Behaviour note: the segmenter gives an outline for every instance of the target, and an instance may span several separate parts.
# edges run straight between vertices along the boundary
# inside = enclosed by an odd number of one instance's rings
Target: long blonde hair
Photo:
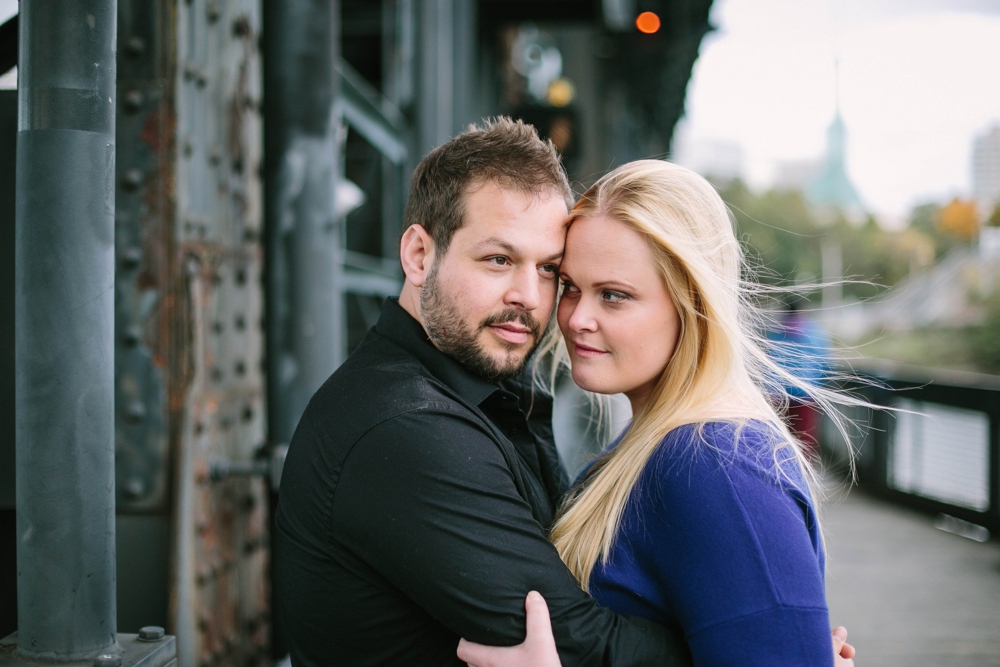
[[[585,590],[597,561],[608,559],[627,501],[645,465],[668,432],[682,425],[722,420],[742,424],[751,419],[765,420],[780,432],[773,449],[776,462],[789,458],[799,466],[815,498],[818,481],[801,445],[786,428],[772,404],[775,395],[784,396],[783,385],[797,386],[826,410],[836,402],[855,402],[794,377],[770,360],[760,335],[761,313],[754,307],[754,286],[743,278],[743,256],[728,209],[710,183],[688,169],[661,160],[643,160],[626,164],[603,177],[582,196],[571,211],[570,220],[604,215],[629,226],[645,236],[680,318],[680,331],[675,352],[645,405],[634,415],[630,427],[615,447],[600,457],[563,507],[549,535],[563,559]],[[547,344],[565,360],[565,345],[557,334]]]

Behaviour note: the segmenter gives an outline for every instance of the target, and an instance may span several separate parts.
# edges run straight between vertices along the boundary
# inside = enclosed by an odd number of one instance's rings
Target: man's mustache
[[[541,329],[540,323],[528,313],[513,309],[509,309],[489,316],[482,321],[481,328],[503,324],[510,322],[516,322],[530,329],[532,335],[535,339],[539,336]]]

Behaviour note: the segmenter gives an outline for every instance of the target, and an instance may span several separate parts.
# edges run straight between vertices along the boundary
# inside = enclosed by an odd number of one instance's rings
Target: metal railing
[[[851,388],[875,405],[891,407],[895,410],[858,409],[850,416],[859,427],[851,443],[857,453],[856,464],[859,487],[923,511],[940,513],[986,528],[994,535],[1000,535],[1000,377],[982,374],[914,368],[886,362],[867,362],[860,372],[862,380]],[[829,436],[822,439],[828,444],[838,440]],[[865,378],[876,381],[876,385],[863,383]]]

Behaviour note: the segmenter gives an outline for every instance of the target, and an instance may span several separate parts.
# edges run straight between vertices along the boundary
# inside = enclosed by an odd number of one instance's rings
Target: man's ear
[[[407,281],[415,287],[422,287],[433,265],[435,257],[435,251],[433,239],[420,224],[412,224],[402,235],[400,246],[400,258],[403,270]]]

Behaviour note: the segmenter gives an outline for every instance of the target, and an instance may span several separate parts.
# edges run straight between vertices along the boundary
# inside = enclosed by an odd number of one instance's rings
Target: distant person
[[[803,310],[809,301],[797,296],[791,296],[784,302],[784,310],[778,322],[778,327],[768,330],[767,336],[771,344],[769,353],[777,364],[809,386],[821,387],[830,370],[830,340],[823,328]],[[818,458],[820,433],[821,414],[808,392],[796,384],[785,383],[784,391],[787,398],[786,420],[791,430],[806,448],[810,457]]]
[[[560,274],[564,286],[556,317],[575,382],[583,389],[601,394],[623,393],[632,404],[632,424],[582,473],[549,536],[580,584],[603,605],[621,614],[638,616],[684,632],[696,666],[747,665],[774,667],[853,665],[853,648],[845,644],[846,630],[837,629],[832,642],[824,586],[824,548],[815,506],[815,474],[801,442],[790,432],[768,398],[769,378],[782,372],[759,345],[749,327],[749,306],[740,286],[742,254],[726,207],[710,183],[687,169],[654,159],[624,165],[596,182],[573,207]],[[543,602],[532,595],[528,641],[520,647],[501,649],[463,642],[458,655],[477,667],[535,667],[561,664],[546,636]]]

